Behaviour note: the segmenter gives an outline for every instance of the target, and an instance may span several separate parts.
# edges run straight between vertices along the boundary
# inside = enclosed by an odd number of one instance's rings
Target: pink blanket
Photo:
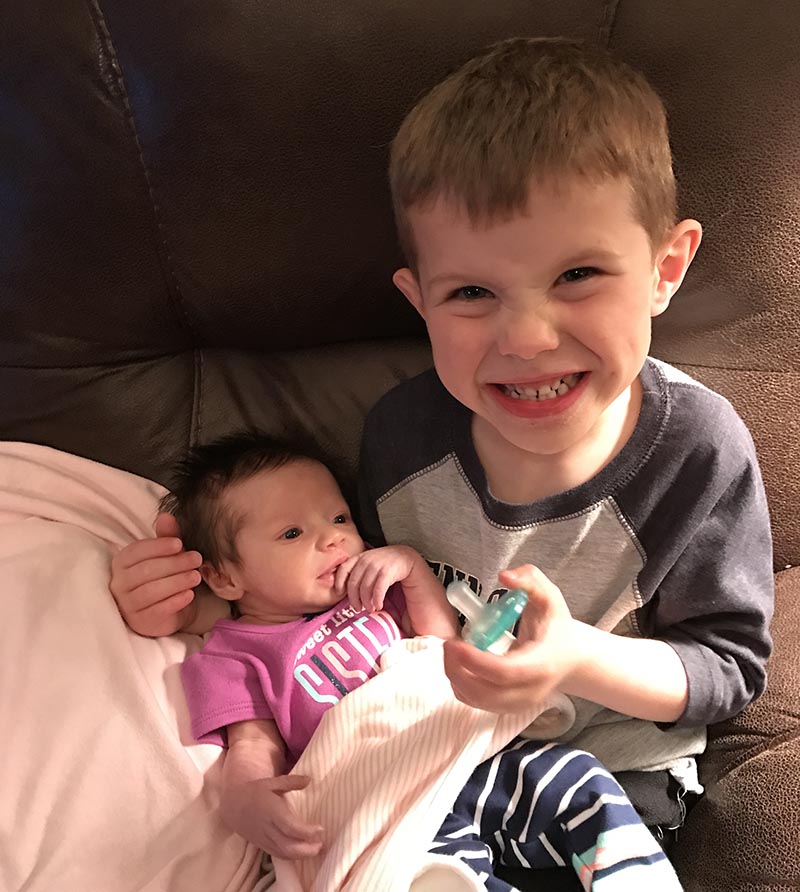
[[[161,488],[150,481],[38,445],[0,442],[0,569],[3,627],[0,655],[0,725],[4,750],[0,778],[0,890],[95,892],[241,892],[253,889],[258,871],[259,851],[225,829],[217,815],[220,749],[192,744],[179,676],[179,663],[201,641],[192,635],[155,640],[139,638],[126,630],[108,590],[109,566],[114,549],[150,533]]]

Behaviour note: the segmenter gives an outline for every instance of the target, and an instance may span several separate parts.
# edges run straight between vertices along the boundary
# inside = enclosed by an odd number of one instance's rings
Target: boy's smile
[[[584,383],[587,379],[585,373],[577,372],[545,376],[539,379],[529,381],[495,382],[491,385],[496,389],[495,397],[503,406],[506,411],[521,418],[540,418],[560,413],[570,404],[579,398]]]
[[[700,226],[692,220],[679,223],[654,252],[646,232],[633,215],[630,187],[625,179],[597,183],[576,179],[569,182],[535,184],[524,213],[483,226],[474,224],[460,208],[441,201],[407,211],[417,249],[418,273],[399,269],[394,281],[426,320],[438,376],[453,396],[473,411],[473,439],[496,495],[509,501],[526,501],[531,493],[499,485],[503,468],[515,463],[518,474],[546,475],[556,492],[587,480],[616,454],[630,435],[638,415],[640,396],[635,385],[650,346],[651,318],[665,310],[700,241]]]

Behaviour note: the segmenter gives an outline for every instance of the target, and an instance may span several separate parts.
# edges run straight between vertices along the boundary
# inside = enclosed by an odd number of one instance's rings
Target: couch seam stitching
[[[618,9],[620,4],[620,0],[606,0],[603,5],[598,31],[598,42],[607,49],[610,45],[614,27],[616,23]]]
[[[97,28],[105,42],[109,55],[111,67],[115,77],[127,124],[135,147],[148,194],[156,230],[159,257],[166,284],[171,306],[176,310],[185,330],[195,340],[196,332],[186,310],[172,260],[172,256],[165,233],[160,205],[157,199],[152,174],[146,162],[142,143],[137,130],[134,114],[130,103],[124,75],[115,46],[102,9],[98,0],[90,0]]]

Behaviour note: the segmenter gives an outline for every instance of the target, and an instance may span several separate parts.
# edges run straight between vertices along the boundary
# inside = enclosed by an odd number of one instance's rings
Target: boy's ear
[[[208,563],[203,563],[200,568],[203,579],[216,595],[226,600],[233,601],[240,600],[244,593],[243,589],[235,574],[232,574],[227,566],[223,566],[223,569],[219,569]]]
[[[422,301],[422,297],[417,278],[409,268],[401,268],[396,271],[392,278],[395,285],[405,296],[412,305],[420,314],[424,318]]]
[[[651,316],[658,316],[666,310],[672,297],[679,288],[690,265],[699,247],[702,236],[702,226],[697,220],[685,219],[679,223],[670,231],[657,255],[656,264],[656,283],[651,305]]]

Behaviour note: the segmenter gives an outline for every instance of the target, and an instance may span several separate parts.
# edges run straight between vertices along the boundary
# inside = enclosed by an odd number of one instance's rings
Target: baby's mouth
[[[496,385],[503,393],[512,398],[521,400],[544,401],[563,396],[576,386],[583,376],[583,372],[574,373],[536,385],[520,384],[500,384]]]
[[[327,578],[334,575],[339,566],[347,560],[349,556],[345,554],[334,562],[317,577],[320,579]]]

